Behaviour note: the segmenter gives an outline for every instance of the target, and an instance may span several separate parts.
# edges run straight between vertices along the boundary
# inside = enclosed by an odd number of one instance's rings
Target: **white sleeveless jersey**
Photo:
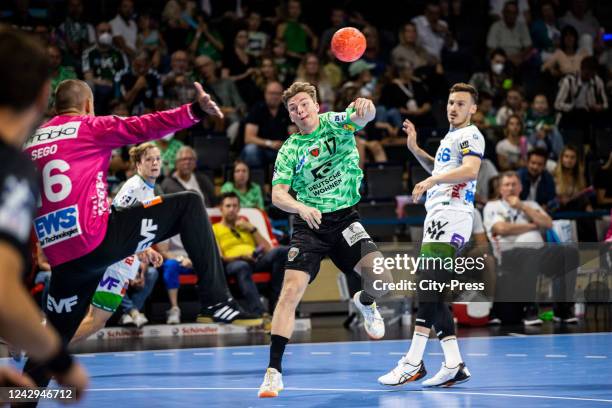
[[[123,208],[155,198],[154,187],[148,185],[139,175],[135,175],[127,180],[121,188],[113,201],[113,206]],[[133,255],[111,265],[107,269],[106,274],[110,274],[122,276],[126,279],[133,279],[136,277],[140,263],[137,257]]]
[[[467,126],[459,129],[451,129],[441,141],[434,158],[434,162],[433,175],[445,174],[451,170],[460,167],[464,156],[473,155],[482,158],[484,153],[485,145],[484,138],[476,126],[472,125]],[[477,180],[475,179],[458,184],[446,183],[437,184],[428,190],[425,206],[428,212],[442,205],[451,205],[453,209],[472,213]]]

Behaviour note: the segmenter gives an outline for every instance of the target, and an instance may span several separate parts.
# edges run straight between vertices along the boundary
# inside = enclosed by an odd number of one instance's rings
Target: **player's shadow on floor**
[[[142,372],[126,373],[122,372],[97,375],[90,375],[90,378],[110,378],[119,377],[123,378],[130,377],[156,377],[160,378],[165,377],[195,377],[240,376],[255,376],[258,378],[265,373],[265,367],[249,370],[235,370],[203,371],[175,372]],[[319,375],[341,375],[344,373],[380,373],[379,369],[367,369],[355,370],[348,367],[346,370],[314,369],[298,369],[284,370],[283,373],[287,376],[293,377]]]
[[[461,389],[465,389],[469,388],[470,391],[478,392],[479,391],[495,391],[499,392],[504,391],[510,393],[519,390],[544,390],[552,392],[556,395],[560,390],[567,391],[597,391],[606,390],[610,391],[612,388],[610,383],[606,384],[567,384],[557,385],[553,384],[531,385],[494,386],[482,386],[472,387],[468,384],[465,384]],[[454,386],[448,389],[452,390],[459,387]]]

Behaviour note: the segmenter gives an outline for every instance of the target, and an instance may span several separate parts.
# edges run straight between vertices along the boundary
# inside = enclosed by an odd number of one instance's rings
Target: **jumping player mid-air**
[[[414,186],[413,198],[416,203],[426,192],[426,216],[420,256],[426,258],[452,258],[461,247],[470,240],[473,221],[473,204],[478,173],[485,146],[484,138],[476,126],[471,124],[471,117],[477,110],[477,91],[469,84],[457,83],[451,87],[447,104],[447,113],[450,129],[442,140],[434,159],[417,145],[417,135],[413,124],[408,120],[404,121],[403,129],[407,135],[407,145],[424,169],[433,175]],[[439,372],[422,384],[426,386],[449,386],[469,380],[470,374],[462,359],[455,334],[454,322],[448,307],[444,301],[444,294],[419,290],[419,308],[417,313],[414,334],[408,353],[400,359],[396,367],[378,380],[380,384],[395,386],[422,379],[427,374],[422,359],[432,325],[441,343],[445,359]],[[441,266],[439,262],[425,263],[432,266],[418,270],[419,278],[447,282],[451,280],[453,271],[436,268],[436,263]]]
[[[272,319],[270,358],[269,365],[259,392],[259,397],[276,397],[283,388],[281,362],[285,347],[293,332],[295,311],[309,283],[315,279],[323,257],[329,256],[342,272],[357,271],[366,282],[372,278],[374,258],[382,256],[378,249],[361,224],[359,215],[353,207],[361,200],[359,190],[363,176],[359,164],[359,155],[353,133],[362,128],[375,117],[375,108],[371,100],[358,98],[343,112],[330,112],[319,114],[315,87],[308,83],[296,82],[283,93],[283,100],[288,110],[291,121],[297,125],[299,132],[290,136],[280,149],[275,164],[272,197],[273,204],[286,212],[297,214],[285,269],[285,275],[282,290]],[[363,290],[356,293],[352,299],[364,317],[364,326],[369,336],[374,339],[383,338],[385,330],[384,322],[373,301],[384,294],[366,283]],[[390,275],[386,272],[376,277],[390,283]],[[297,194],[295,199],[288,193],[291,187]]]
[[[196,102],[173,109],[136,117],[94,116],[92,91],[84,81],[66,80],[59,84],[55,94],[55,109],[58,114],[29,137],[23,148],[42,172],[41,204],[34,222],[34,228],[40,245],[52,268],[52,274],[46,308],[47,321],[57,328],[65,344],[69,342],[87,311],[91,299],[107,267],[126,257],[143,251],[153,244],[180,234],[198,277],[198,288],[202,307],[199,315],[212,321],[248,325],[259,325],[263,321],[241,311],[229,293],[220,256],[201,197],[194,191],[163,195],[136,205],[111,211],[108,204],[106,177],[112,150],[121,146],[149,141],[192,126],[208,115],[223,117],[217,105],[203,90],[200,84],[196,83]],[[25,369],[40,385],[48,383],[47,373],[39,366],[28,360]]]
[[[86,338],[104,327],[106,323],[119,307],[122,301],[131,280],[135,279],[141,266],[141,261],[150,262],[155,267],[161,266],[164,257],[151,248],[147,248],[143,252],[129,256],[113,264],[107,268],[100,282],[92,299],[89,311],[79,326],[71,342],[74,343]],[[113,206],[117,208],[124,208],[153,199],[155,195],[154,189],[155,183],[161,172],[161,153],[154,143],[147,142],[130,148],[129,154],[131,162],[136,166],[136,174],[127,180],[122,186],[113,200]],[[138,327],[147,323],[139,316],[134,317],[134,324]]]

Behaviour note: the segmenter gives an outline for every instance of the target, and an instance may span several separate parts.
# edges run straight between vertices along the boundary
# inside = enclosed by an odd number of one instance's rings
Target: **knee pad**
[[[438,306],[438,303],[430,302],[419,302],[419,305],[416,317],[415,324],[416,325],[428,328],[432,327],[436,319],[436,315]]]
[[[436,320],[434,321],[434,325],[437,337],[441,340],[449,336],[455,335],[455,327],[453,318],[447,304],[439,304],[439,306],[436,315]]]

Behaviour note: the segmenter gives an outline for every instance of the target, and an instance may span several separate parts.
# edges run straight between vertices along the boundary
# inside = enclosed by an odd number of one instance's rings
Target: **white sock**
[[[409,364],[416,366],[422,361],[425,349],[429,336],[415,331],[413,337],[409,350],[405,358]]]
[[[443,350],[445,359],[445,366],[448,368],[454,368],[463,362],[459,349],[457,339],[453,336],[441,340],[441,346]]]

